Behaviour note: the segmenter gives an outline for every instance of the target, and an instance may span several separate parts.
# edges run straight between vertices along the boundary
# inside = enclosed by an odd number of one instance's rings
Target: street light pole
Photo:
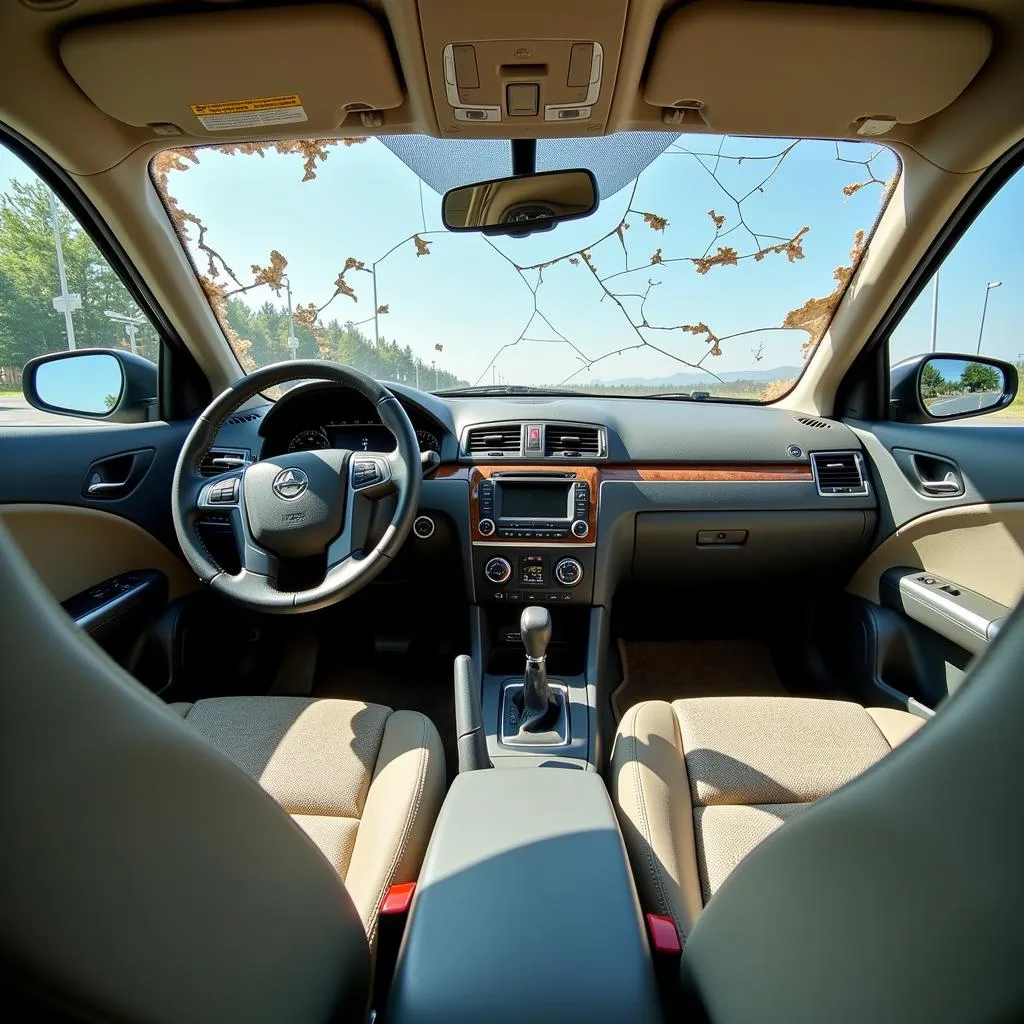
[[[298,344],[294,330],[294,322],[291,293],[290,278],[285,274],[284,279],[286,284],[287,296],[287,305],[289,321],[289,334],[287,343],[290,350],[290,358],[295,359],[296,357]]]
[[[993,282],[989,281],[986,285],[982,311],[980,323],[976,354],[980,354],[988,300],[990,291],[995,288],[1001,286],[1002,282],[998,281]]]
[[[58,273],[61,292],[60,301],[64,313],[69,350],[75,350],[76,346],[72,316],[72,303],[68,288],[64,260],[62,241],[58,217],[58,209],[55,197],[51,189],[47,188],[53,228]]]
[[[937,322],[938,306],[939,284],[939,271],[936,271],[934,278],[933,285],[931,324],[930,351],[935,352],[937,349]]]

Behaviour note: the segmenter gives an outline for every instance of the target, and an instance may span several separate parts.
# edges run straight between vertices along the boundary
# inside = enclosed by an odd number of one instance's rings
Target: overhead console
[[[482,4],[453,4],[444,0],[419,0],[420,19],[432,95],[442,135],[457,136],[470,127],[478,138],[492,127],[495,137],[530,137],[601,133],[606,127],[627,11],[627,0],[592,0],[588,4],[565,5],[543,0],[526,0],[514,5]],[[530,37],[522,37],[523,26],[530,26]]]

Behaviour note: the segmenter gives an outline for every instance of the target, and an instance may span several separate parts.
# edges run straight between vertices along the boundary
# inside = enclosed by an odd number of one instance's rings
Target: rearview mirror
[[[1015,398],[1018,386],[1018,374],[1013,364],[987,357],[932,353],[915,357],[895,365],[890,372],[891,406],[895,418],[905,422],[928,422],[938,419],[957,419],[988,413],[1008,406]]]
[[[452,231],[476,231],[492,234],[528,235],[534,232],[550,230],[557,223],[587,216],[596,210],[598,203],[596,179],[588,169],[536,173],[486,181],[453,189],[445,194],[442,205],[442,217],[445,227]]]
[[[126,351],[97,349],[82,349],[35,357],[24,366],[22,382],[23,392],[30,405],[45,412],[121,422],[143,422],[150,419],[157,402],[157,366],[142,357]]]

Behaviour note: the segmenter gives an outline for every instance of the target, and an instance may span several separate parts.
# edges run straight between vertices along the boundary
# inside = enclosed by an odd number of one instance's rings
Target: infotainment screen
[[[510,481],[502,481],[500,489],[500,516],[504,519],[530,518],[551,519],[563,519],[567,517],[569,482],[545,483],[514,483]]]

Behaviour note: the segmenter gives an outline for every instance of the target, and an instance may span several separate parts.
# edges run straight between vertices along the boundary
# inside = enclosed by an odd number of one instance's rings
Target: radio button
[[[554,570],[554,574],[557,581],[564,586],[569,587],[575,586],[583,579],[584,571],[580,562],[572,558],[564,558],[557,563]],[[566,594],[563,599],[567,598]]]
[[[574,536],[579,539],[585,538],[589,533],[589,526],[587,522],[581,519],[577,519],[571,526],[571,531]]]
[[[495,524],[490,518],[484,518],[479,521],[477,528],[480,535],[485,537],[493,535],[495,531]]]
[[[498,584],[503,584],[512,576],[512,568],[510,563],[505,559],[501,557],[495,557],[488,560],[484,568],[484,575],[491,583]]]

